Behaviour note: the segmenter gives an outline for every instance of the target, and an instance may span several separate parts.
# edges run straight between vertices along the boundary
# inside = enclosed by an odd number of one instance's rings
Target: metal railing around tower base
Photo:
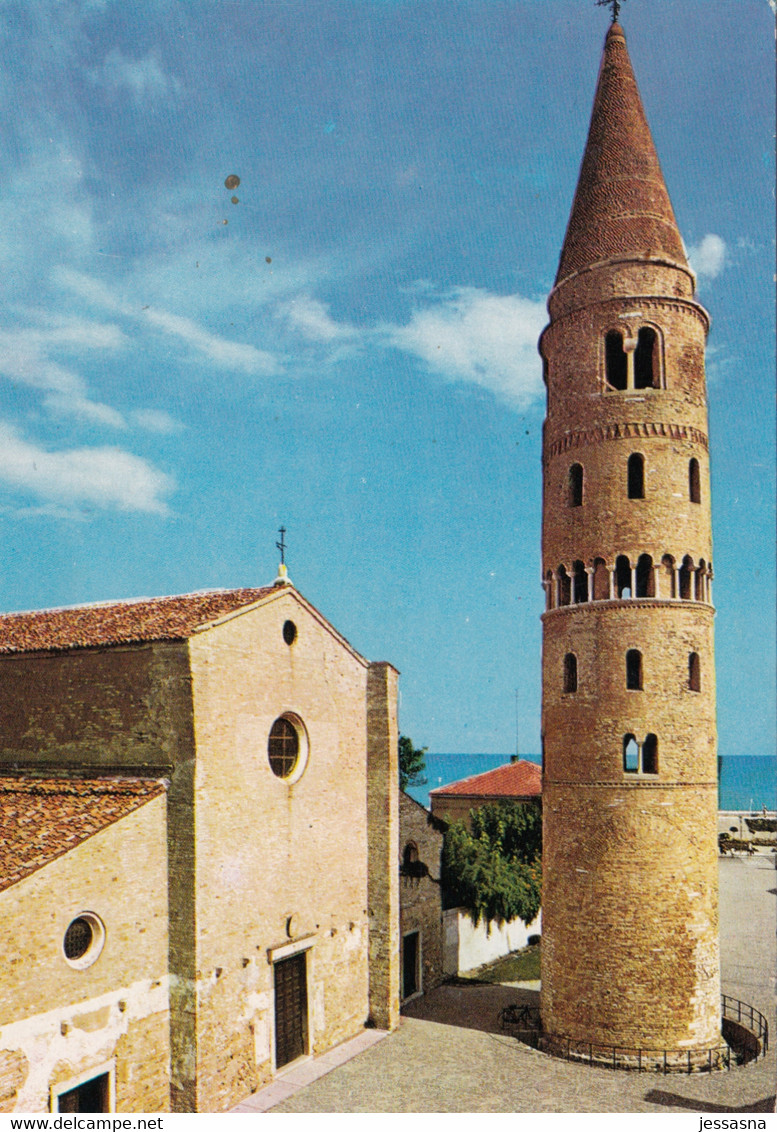
[[[721,1001],[724,1043],[712,1047],[677,1050],[655,1049],[615,1045],[575,1038],[543,1030],[537,1008],[508,1007],[499,1013],[502,1029],[513,1034],[517,1039],[549,1055],[598,1067],[640,1072],[677,1073],[689,1074],[727,1070],[759,1060],[768,1052],[769,1036],[768,1022],[762,1013],[748,1004],[724,994]]]

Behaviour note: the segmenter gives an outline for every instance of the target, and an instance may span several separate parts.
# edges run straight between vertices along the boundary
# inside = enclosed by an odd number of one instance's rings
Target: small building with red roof
[[[540,765],[513,757],[509,763],[491,770],[430,790],[431,813],[437,818],[449,823],[459,820],[469,823],[470,811],[488,803],[507,801],[540,805],[542,792],[542,773]]]

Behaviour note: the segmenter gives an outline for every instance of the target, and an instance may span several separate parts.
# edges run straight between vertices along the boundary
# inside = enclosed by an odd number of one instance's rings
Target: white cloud
[[[280,372],[279,364],[273,355],[248,343],[237,342],[206,330],[193,319],[147,304],[135,305],[117,296],[100,281],[83,273],[67,269],[59,269],[54,276],[61,285],[93,305],[137,321],[148,321],[154,328],[182,341],[189,347],[220,366],[245,373],[272,376]]]
[[[273,375],[279,371],[278,364],[272,354],[258,349],[252,345],[232,341],[206,331],[191,319],[172,314],[166,311],[149,308],[142,313],[156,327],[173,336],[180,338],[191,347],[219,365],[252,374]]]
[[[125,421],[119,412],[88,397],[85,383],[78,373],[49,356],[55,351],[106,350],[119,348],[125,344],[125,337],[116,326],[77,319],[52,318],[49,326],[0,331],[0,374],[16,384],[43,390],[49,395],[44,398],[45,407],[60,416],[67,415],[89,422],[120,428],[125,427]]]
[[[173,490],[174,482],[170,477],[139,457],[115,447],[81,448],[58,452],[51,452],[26,441],[9,424],[0,424],[0,481],[50,503],[128,512],[143,512],[164,515],[169,512],[164,497]]]
[[[127,90],[138,104],[181,94],[183,88],[181,82],[174,76],[168,74],[163,70],[157,50],[152,49],[142,58],[132,59],[124,55],[117,47],[108,53],[101,66],[90,71],[89,76],[95,84],[114,91]]]
[[[690,264],[699,279],[705,278],[714,279],[719,275],[725,266],[727,259],[727,247],[725,242],[720,236],[711,233],[704,236],[700,243],[687,249]]]
[[[540,397],[543,391],[540,360],[537,351],[538,337],[547,320],[544,302],[525,299],[518,295],[499,296],[477,288],[459,288],[434,306],[416,310],[407,326],[386,327],[387,342],[393,347],[420,357],[430,369],[450,380],[480,385],[515,403],[526,405]]]
[[[306,338],[320,342],[330,342],[354,337],[358,333],[355,328],[343,323],[338,323],[332,319],[325,304],[309,295],[305,294],[296,297],[282,307],[280,313],[284,315],[291,326],[299,330]]]
[[[55,393],[44,398],[44,406],[56,415],[73,417],[87,423],[108,426],[114,428],[122,429],[126,427],[126,422],[121,413],[107,405],[74,395],[66,395]]]
[[[168,435],[181,431],[184,426],[164,410],[148,409],[140,409],[132,412],[131,417],[134,423],[147,431],[163,435]]]

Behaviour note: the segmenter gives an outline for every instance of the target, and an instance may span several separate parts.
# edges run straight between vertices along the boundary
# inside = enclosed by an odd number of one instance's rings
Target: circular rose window
[[[268,740],[268,760],[273,773],[278,777],[290,783],[297,781],[304,771],[308,756],[308,740],[304,725],[299,717],[291,713],[286,713],[273,723]]]

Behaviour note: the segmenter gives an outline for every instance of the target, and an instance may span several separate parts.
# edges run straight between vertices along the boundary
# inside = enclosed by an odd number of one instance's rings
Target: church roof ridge
[[[0,654],[65,650],[77,648],[137,643],[155,640],[180,640],[188,638],[204,626],[279,591],[277,586],[195,591],[187,594],[149,598],[122,599],[32,611],[0,614]]]
[[[625,35],[619,23],[611,23],[606,36],[587,140],[556,278],[556,287],[570,276],[598,262],[616,258],[665,258],[688,270],[687,259],[629,57]]]

